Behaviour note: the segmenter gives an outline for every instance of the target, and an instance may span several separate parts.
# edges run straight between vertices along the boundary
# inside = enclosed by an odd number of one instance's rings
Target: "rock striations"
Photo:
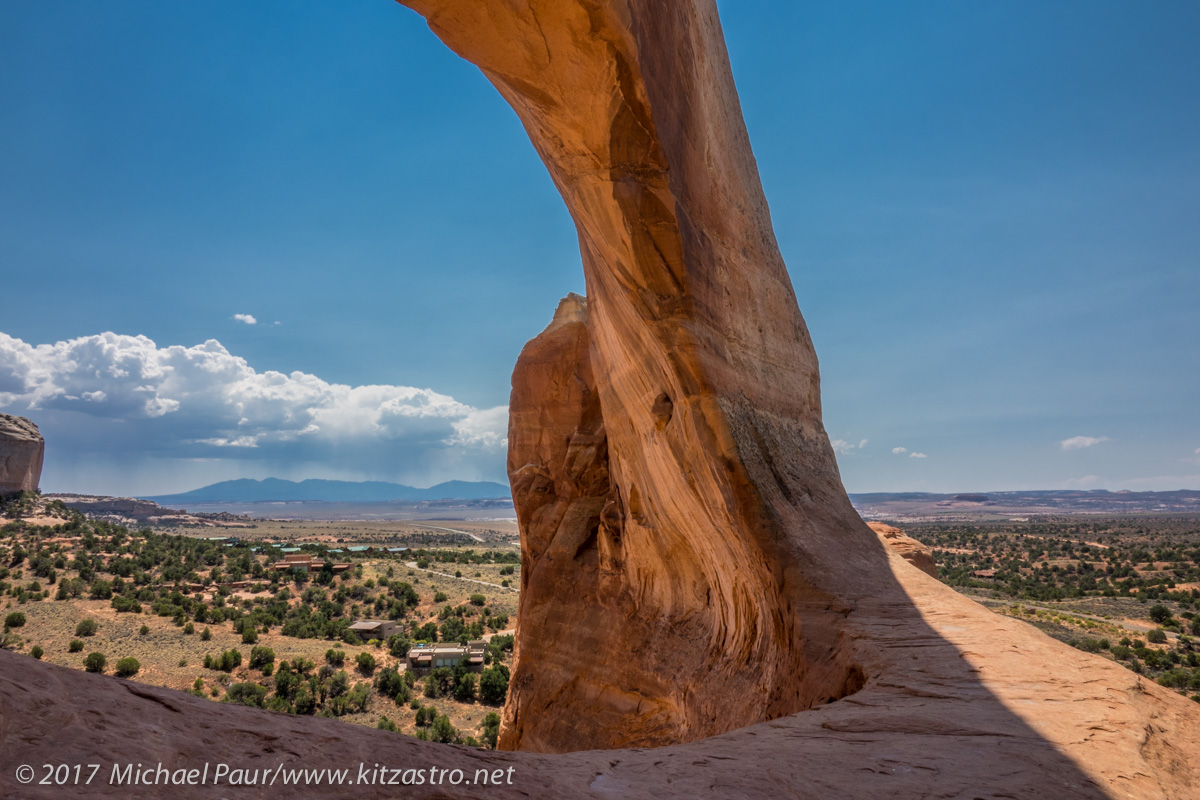
[[[924,544],[904,534],[902,530],[879,522],[869,522],[867,526],[877,533],[883,542],[898,553],[907,561],[932,577],[937,578],[937,569],[931,550]]]
[[[0,413],[0,495],[24,491],[33,491],[38,489],[44,456],[44,441],[36,425],[30,419]]]
[[[1152,731],[1165,720],[1200,719],[1193,704],[1165,692],[1134,691],[1128,671],[1035,638],[960,597],[910,565],[932,567],[915,543],[869,529],[848,502],[821,416],[817,360],[774,236],[736,94],[714,1],[663,4],[649,0],[545,0],[505,4],[482,0],[404,0],[454,52],[477,65],[517,113],[577,224],[588,297],[566,299],[549,327],[525,348],[513,373],[508,467],[523,538],[523,575],[516,664],[501,737],[503,748],[549,752],[690,742],[768,719],[845,716],[845,735],[881,729],[966,738],[1019,729],[1040,746],[1012,758],[1043,773],[1076,764],[1081,791],[1098,791],[1084,776],[1117,772],[1159,787],[1185,786],[1182,754],[1195,738],[1183,727],[1101,757],[1097,740],[1118,729]],[[1103,709],[1076,702],[1095,693],[1044,681],[1048,666],[1091,673],[1103,689]],[[1068,704],[1071,710],[1028,713],[1042,701]],[[978,692],[970,715],[954,702]]]
[[[1021,622],[993,614],[923,573],[916,549],[865,525],[848,502],[821,419],[817,361],[775,240],[741,114],[713,0],[405,0],[456,53],[477,65],[517,112],[577,224],[588,298],[567,297],[548,328],[525,347],[513,375],[508,467],[524,542],[517,657],[501,737],[505,753],[441,747],[381,732],[209,704],[187,696],[64,670],[0,652],[0,787],[7,788],[21,763],[230,762],[332,766],[371,764],[515,767],[513,786],[420,786],[402,791],[414,797],[679,798],[1117,798],[1194,800],[1200,781],[1200,707],[1105,660],[1057,643]],[[305,786],[288,796],[352,797],[395,796],[396,788]],[[212,787],[175,787],[173,797],[212,797]],[[61,796],[56,786],[24,788],[28,797]],[[129,796],[106,785],[91,790],[97,796]]]

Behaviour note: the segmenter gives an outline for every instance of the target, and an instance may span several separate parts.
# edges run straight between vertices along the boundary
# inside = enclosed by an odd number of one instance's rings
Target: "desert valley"
[[[1002,307],[987,307],[1008,271],[980,269],[964,312],[937,294],[966,268],[921,277],[935,246],[879,267],[885,294],[924,281],[934,311],[884,316],[851,298],[851,258],[830,258],[822,275],[847,283],[833,310],[878,348],[933,315],[938,323],[887,356],[926,376],[895,390],[826,339],[821,355],[800,308],[820,282],[789,273],[745,122],[717,0],[664,4],[650,0],[401,0],[459,60],[442,65],[481,72],[574,225],[584,288],[539,311],[545,328],[524,343],[499,401],[456,362],[512,336],[470,318],[518,296],[561,297],[526,277],[493,284],[494,264],[473,265],[473,290],[456,294],[452,323],[419,290],[461,238],[481,233],[501,261],[492,211],[457,218],[435,247],[378,248],[330,205],[296,220],[280,207],[292,251],[199,262],[187,275],[187,301],[220,320],[262,369],[210,337],[190,347],[109,331],[42,345],[0,332],[0,420],[0,795],[15,797],[559,798],[1198,800],[1200,789],[1200,477],[1166,472],[1200,462],[1190,406],[1166,422],[1138,406],[1141,383],[1087,371],[1086,414],[1053,392],[1068,366],[1096,366],[1083,355],[1053,352],[1059,295],[1039,295],[1044,267]],[[335,90],[336,101],[268,142],[318,140],[360,99],[338,83],[357,69],[376,72],[364,41],[346,37],[338,67],[312,73],[299,95]],[[876,236],[858,209],[878,204],[903,218],[913,208],[987,255],[998,213],[977,229],[956,222],[954,201],[859,199],[843,210],[857,240]],[[1168,270],[1147,326],[1162,319],[1161,343],[1127,333],[1126,362],[1146,371],[1195,314],[1175,314],[1195,270]],[[986,318],[1023,343],[1007,369],[1042,359],[1049,365],[1036,389],[990,366],[977,332]],[[327,200],[324,183],[278,185],[296,171],[329,180],[343,168],[296,154],[266,182],[289,202]],[[198,98],[279,82],[310,59],[300,51],[271,77],[229,67]],[[348,150],[388,143],[359,177],[388,168],[403,121],[367,123]],[[830,362],[846,408],[886,407],[875,444],[828,404]],[[470,155],[455,129],[488,127],[468,115],[440,130],[440,183]],[[982,484],[994,452],[1011,487],[1036,485],[1040,475],[1075,475],[1038,491],[949,486],[949,478]],[[208,271],[219,260],[229,283],[284,319],[227,310],[229,290]],[[1123,303],[1145,287],[1140,251],[1129,245],[1136,280],[1093,281]],[[1151,392],[1170,412],[1195,377],[1167,357],[1172,391]],[[264,11],[257,34],[217,50],[237,54],[276,37],[278,19]],[[424,196],[403,211],[384,208],[377,224],[422,226]],[[964,490],[852,494],[850,472],[887,486]],[[886,115],[837,129],[897,132],[904,122]],[[468,332],[452,359],[417,345]],[[867,70],[889,109],[891,63]],[[225,228],[226,244],[268,221],[269,213]],[[174,328],[176,305],[155,323],[189,338],[208,324]],[[331,237],[312,273],[307,234]],[[967,163],[992,165],[985,151],[947,167],[955,184]],[[449,383],[470,402],[427,387],[428,375]],[[849,50],[864,20],[853,20],[836,44]],[[1121,195],[1081,182],[1075,198]],[[357,275],[354,260],[370,249],[375,271]],[[185,493],[185,475],[219,481]],[[965,105],[975,90],[969,79],[952,95]],[[418,377],[401,386],[389,360]],[[786,47],[806,56],[822,37]],[[318,37],[340,40],[331,16]],[[829,76],[828,94],[855,100]],[[475,191],[468,173],[455,202]],[[407,70],[409,84],[439,79]]]

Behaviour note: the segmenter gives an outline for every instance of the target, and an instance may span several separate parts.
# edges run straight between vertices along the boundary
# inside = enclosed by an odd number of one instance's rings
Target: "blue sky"
[[[33,417],[49,438],[43,489],[131,494],[176,491],[231,477],[386,479],[426,485],[450,478],[503,480],[504,406],[520,345],[545,325],[559,296],[583,289],[576,238],[567,213],[512,112],[473,67],[446,51],[415,14],[387,0],[133,2],[20,1],[0,4],[0,272],[0,410]],[[826,423],[850,491],[956,491],[1028,488],[1200,489],[1200,47],[1200,6],[1190,2],[761,2],[719,3],[738,87],[780,243],[821,360]]]

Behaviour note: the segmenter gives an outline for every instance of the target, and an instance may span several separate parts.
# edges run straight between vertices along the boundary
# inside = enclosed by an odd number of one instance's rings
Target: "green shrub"
[[[137,674],[140,669],[140,662],[135,658],[131,657],[127,657],[119,660],[116,664],[116,675],[119,677],[129,677]]]
[[[206,656],[204,663],[205,668],[227,672],[231,672],[241,664],[242,660],[242,654],[236,649],[232,649],[223,652],[220,656]]]
[[[1157,680],[1160,685],[1173,688],[1187,688],[1191,675],[1190,671],[1182,669],[1173,669],[1163,673]]]
[[[327,662],[332,665],[340,667],[344,665],[346,654],[343,650],[331,649],[327,650],[325,656]]]
[[[411,646],[411,641],[406,635],[399,634],[389,637],[388,642],[389,651],[392,656],[396,658],[404,658],[407,654]]]
[[[111,605],[118,613],[139,613],[143,610],[137,600],[132,597],[124,595],[112,596]]]
[[[139,630],[139,635],[144,636],[148,635],[150,631],[149,627],[146,625],[142,625]]]
[[[1161,644],[1167,641],[1166,633],[1161,629],[1155,629],[1147,632],[1147,640],[1151,643]]]
[[[264,708],[267,692],[267,688],[252,682],[244,682],[231,685],[226,694],[224,701],[253,707]]]
[[[397,693],[407,689],[403,679],[396,669],[392,667],[385,667],[376,674],[374,680],[374,687],[383,695],[389,697],[395,697]]]
[[[474,702],[476,695],[476,684],[474,675],[468,672],[459,677],[454,688],[454,698],[461,702]]]
[[[330,681],[328,691],[330,697],[335,698],[347,693],[350,687],[348,674],[344,670],[340,670],[333,675]]]
[[[242,629],[242,644],[255,644],[258,640],[257,632],[255,630],[253,626],[247,625]]]
[[[78,639],[75,639],[70,642],[68,647],[68,651],[72,653],[81,652],[84,646],[84,642]]]
[[[445,592],[437,591],[434,596],[434,602],[439,603],[444,602],[448,600],[448,596]]]
[[[105,656],[99,652],[92,652],[85,658],[85,670],[94,673],[103,673],[107,662]]]
[[[306,683],[300,685],[296,692],[294,706],[297,714],[308,715],[313,714],[316,709],[316,701]]]
[[[481,725],[484,744],[491,749],[495,749],[497,745],[500,722],[500,715],[494,712],[489,712],[485,717]]]
[[[249,668],[260,668],[273,663],[275,660],[275,653],[272,648],[265,646],[255,646],[251,651],[249,662]]]
[[[26,616],[21,612],[10,612],[5,619],[4,626],[6,629],[22,627],[26,624]]]
[[[95,620],[89,619],[84,619],[77,624],[75,631],[75,636],[94,636],[98,629],[98,625]]]
[[[203,641],[207,641],[211,640],[212,636],[210,629],[206,627],[200,634],[200,639]]]
[[[36,659],[41,659],[44,653],[42,646],[34,645],[31,650],[30,653],[31,656]]]
[[[376,660],[370,653],[364,652],[360,652],[356,658],[356,663],[359,670],[365,675],[369,676],[373,674],[376,666]]]
[[[452,743],[456,740],[458,733],[447,716],[441,715],[436,718],[430,729],[430,736],[433,741],[441,743]]]
[[[474,594],[470,595],[469,601],[472,605],[479,606],[484,606],[486,603],[486,598],[483,594],[479,593]]]
[[[484,670],[480,676],[479,685],[479,694],[482,701],[489,704],[498,705],[503,703],[506,699],[510,677],[509,669],[501,664],[496,664]]]
[[[360,712],[365,712],[370,700],[370,687],[364,683],[360,683],[353,688],[347,696],[347,705],[352,710]]]

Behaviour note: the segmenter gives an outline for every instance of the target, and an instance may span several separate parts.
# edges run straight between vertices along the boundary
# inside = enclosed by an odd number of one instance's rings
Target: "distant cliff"
[[[44,440],[36,425],[30,419],[0,413],[0,494],[37,490],[39,485],[44,455]]]

